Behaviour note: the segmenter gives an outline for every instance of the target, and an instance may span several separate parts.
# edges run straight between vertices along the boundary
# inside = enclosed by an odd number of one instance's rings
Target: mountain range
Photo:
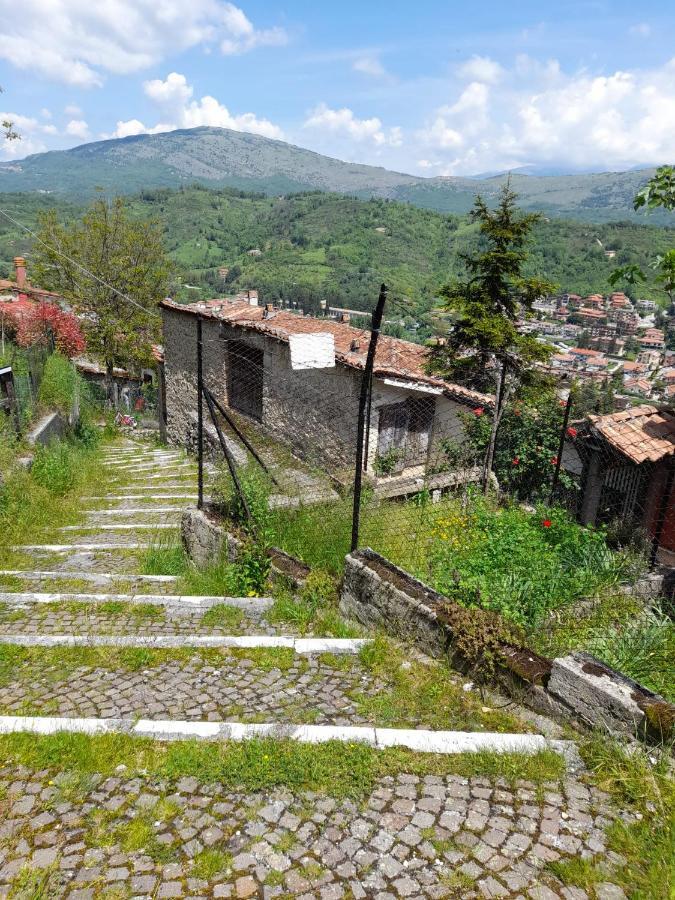
[[[466,213],[478,192],[491,202],[509,177],[523,209],[541,211],[548,216],[599,222],[646,219],[632,210],[632,198],[654,171],[647,169],[618,172],[557,175],[504,174],[481,178],[455,177],[424,178],[373,166],[345,162],[277,140],[222,128],[201,127],[156,134],[147,134],[89,143],[71,149],[30,155],[23,160],[0,163],[0,192],[32,191],[55,194],[66,199],[83,201],[100,189],[110,194],[128,194],[155,188],[175,188],[195,183],[214,188],[229,187],[274,196],[317,190],[345,194],[364,199],[372,197],[394,200],[441,212]],[[653,224],[672,224],[674,216],[656,212],[649,218]]]

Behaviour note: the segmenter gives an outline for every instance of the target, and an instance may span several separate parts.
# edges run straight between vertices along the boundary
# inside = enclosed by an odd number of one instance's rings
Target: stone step
[[[137,581],[147,583],[174,583],[178,581],[178,577],[173,575],[158,575],[126,574],[81,572],[77,574],[78,580],[82,580],[95,582],[103,580],[114,581]],[[42,570],[11,570],[0,570],[0,576],[12,576],[27,580],[57,579],[72,576],[72,572],[65,572],[61,570],[46,571]]]
[[[75,602],[96,604],[112,602],[120,602],[132,604],[147,604],[161,606],[195,608],[207,609],[217,605],[225,605],[245,611],[263,611],[269,609],[274,603],[273,599],[268,597],[229,597],[216,595],[126,594],[66,592],[17,592],[0,590],[0,603],[17,606]],[[146,576],[144,578],[164,579],[176,578],[173,576]],[[57,572],[57,577],[65,578],[68,573]],[[115,580],[120,576],[108,575],[111,580]],[[78,574],[77,578],[83,577]]]
[[[147,500],[151,499],[162,500],[190,500],[195,501],[197,496],[196,490],[195,493],[173,493],[169,494],[151,493],[120,495],[90,496],[84,497],[82,501],[106,501],[113,502],[133,500]],[[152,488],[153,491],[157,489]]]
[[[330,653],[335,654],[357,654],[365,644],[371,643],[370,639],[302,638],[284,635],[166,635],[121,635],[103,634],[93,635],[53,634],[48,635],[0,633],[0,645],[5,644],[28,647],[129,647],[154,649],[207,648],[240,649],[290,649],[301,655]],[[219,604],[223,600],[217,597]],[[242,600],[248,598],[232,598]]]
[[[120,480],[130,485],[137,484],[142,484],[149,480],[158,480],[167,482],[167,484],[178,482],[178,487],[182,483],[188,482],[188,478],[180,479],[176,478],[175,475],[168,477],[163,474],[149,474],[142,477],[137,477],[125,479],[118,478],[113,479],[117,484]],[[194,473],[194,479],[196,482],[196,473]],[[185,474],[189,474],[192,475],[192,471]]]
[[[166,719],[162,720],[123,718],[73,718],[45,716],[0,716],[0,734],[27,733],[47,735],[65,731],[93,735],[109,733],[125,733],[164,741],[187,739],[218,741],[241,741],[268,738],[315,744],[331,741],[360,742],[379,749],[399,747],[419,752],[449,755],[462,753],[483,752],[534,754],[551,749],[569,759],[577,757],[575,745],[570,741],[548,739],[542,735],[481,732],[439,731],[416,729],[393,729],[362,726],[303,725],[272,723],[251,723]]]
[[[194,470],[194,464],[190,462],[171,461],[163,462],[144,463],[124,465],[116,465],[108,464],[109,471],[116,472],[130,473],[145,472],[157,472],[169,470],[179,470],[183,471]]]
[[[117,509],[106,509],[86,508],[82,511],[85,512],[91,517],[98,515],[103,516],[118,516],[122,517],[126,515],[180,513],[184,511],[184,506],[159,506],[155,507],[124,507]]]
[[[134,543],[102,543],[46,544],[22,545],[15,545],[10,548],[14,551],[21,552],[54,553],[90,552],[117,550],[141,550],[150,549],[153,545],[150,543],[132,542]]]
[[[90,524],[84,523],[76,525],[63,526],[55,530],[62,532],[97,531],[101,532],[144,530],[157,530],[176,529],[176,523],[161,523],[139,522],[137,523],[94,523]]]

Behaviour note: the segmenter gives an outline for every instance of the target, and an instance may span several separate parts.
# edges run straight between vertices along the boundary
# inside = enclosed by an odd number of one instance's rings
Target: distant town
[[[534,304],[536,318],[521,322],[521,329],[536,334],[556,348],[549,363],[557,376],[600,382],[612,381],[617,399],[671,401],[675,395],[675,349],[668,349],[666,337],[673,316],[670,310],[666,315],[664,328],[656,327],[656,322],[664,317],[658,304],[652,300],[631,300],[624,292],[616,291],[606,296],[595,294],[584,297],[571,293],[563,293],[541,299]]]

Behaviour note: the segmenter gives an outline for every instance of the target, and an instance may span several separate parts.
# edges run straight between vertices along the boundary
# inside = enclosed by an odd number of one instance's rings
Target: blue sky
[[[200,125],[220,125],[283,139],[333,156],[426,175],[465,175],[529,165],[552,169],[615,169],[675,161],[675,8],[670,0],[571,2],[427,2],[268,2],[241,0],[241,6],[219,0],[22,0],[0,0],[0,113],[15,120],[23,140],[0,146],[0,158],[19,158],[32,152],[66,147],[101,138]]]

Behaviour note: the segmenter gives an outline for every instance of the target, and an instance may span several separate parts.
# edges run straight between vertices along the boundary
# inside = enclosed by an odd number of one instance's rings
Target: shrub
[[[40,386],[39,400],[42,405],[50,409],[55,409],[67,416],[72,411],[78,385],[78,375],[72,363],[65,357],[59,353],[55,353],[49,356],[45,365],[42,382]]]
[[[46,447],[38,447],[36,451],[31,472],[32,477],[36,483],[45,488],[55,495],[62,495],[72,488],[76,479],[76,467],[72,449],[65,442],[58,442]]]
[[[27,312],[22,314],[18,324],[16,336],[17,343],[23,347],[30,347],[35,345],[50,346],[53,339],[53,346],[60,352],[71,358],[84,350],[86,343],[80,327],[79,320],[74,314],[61,310],[57,305],[49,303],[39,303]]]

